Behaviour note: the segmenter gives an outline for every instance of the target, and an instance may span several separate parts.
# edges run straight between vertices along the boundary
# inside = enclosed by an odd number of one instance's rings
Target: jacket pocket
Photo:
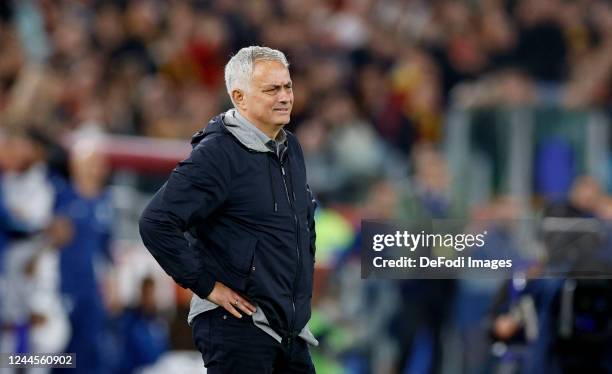
[[[225,258],[226,256],[228,270],[232,271],[236,275],[242,277],[247,277],[250,275],[253,264],[258,240],[254,237],[245,237],[245,238],[232,242],[225,251]]]
[[[251,271],[255,258],[255,254],[258,240],[254,237],[244,237],[246,238],[228,240],[226,245],[217,253],[219,266],[216,270],[215,276],[220,282],[237,291],[242,292],[246,290],[247,283],[250,278]]]

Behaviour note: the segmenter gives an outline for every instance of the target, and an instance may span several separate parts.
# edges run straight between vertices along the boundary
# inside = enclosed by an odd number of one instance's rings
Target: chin
[[[286,115],[278,116],[276,122],[279,125],[285,125],[289,123],[291,118],[289,114]]]

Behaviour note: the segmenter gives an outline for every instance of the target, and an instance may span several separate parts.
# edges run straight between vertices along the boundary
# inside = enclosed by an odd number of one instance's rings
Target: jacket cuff
[[[196,282],[190,289],[199,297],[202,299],[206,299],[212,291],[215,285],[216,280],[214,276],[207,271],[203,271],[201,275]]]

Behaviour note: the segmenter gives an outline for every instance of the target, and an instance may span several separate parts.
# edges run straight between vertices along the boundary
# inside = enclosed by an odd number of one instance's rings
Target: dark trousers
[[[287,373],[315,373],[315,369],[310,356],[307,343],[300,338],[296,338],[289,344],[281,344],[262,330],[254,325],[251,317],[243,314],[242,319],[236,318],[222,308],[219,307],[213,310],[202,313],[194,319],[192,328],[195,345],[201,353],[208,374],[245,373],[261,374],[270,373],[276,374]]]

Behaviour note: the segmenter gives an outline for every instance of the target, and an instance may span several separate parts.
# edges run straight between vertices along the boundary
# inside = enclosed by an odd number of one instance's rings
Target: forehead
[[[257,61],[254,65],[253,69],[252,82],[258,85],[283,85],[291,82],[289,70],[280,62],[271,60],[264,60],[262,61]]]

